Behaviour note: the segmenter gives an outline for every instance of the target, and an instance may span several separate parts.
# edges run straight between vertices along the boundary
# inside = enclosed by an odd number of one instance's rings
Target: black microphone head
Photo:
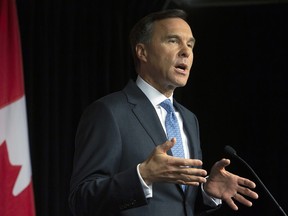
[[[238,155],[236,153],[236,150],[230,146],[228,145],[226,145],[224,149],[226,152],[227,153],[230,155],[234,156]]]

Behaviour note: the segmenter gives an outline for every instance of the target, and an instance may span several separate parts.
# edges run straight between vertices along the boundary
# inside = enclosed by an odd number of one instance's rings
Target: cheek
[[[164,54],[160,56],[158,56],[157,60],[156,58],[154,63],[157,65],[158,65],[158,67],[165,71],[169,70],[173,64],[173,62],[170,57]]]
[[[176,60],[175,60],[176,58],[174,54],[170,52],[167,52],[167,50],[159,48],[155,54],[150,55],[150,61],[154,66],[155,67],[161,69],[162,71],[166,71],[171,70],[171,69],[174,65]]]
[[[189,56],[189,60],[187,61],[189,61],[188,66],[189,64],[189,72],[192,67],[194,59],[193,54],[190,58]]]
[[[163,53],[163,55],[161,57],[163,63],[170,67],[171,66],[175,65],[175,63],[177,60],[177,56],[174,55],[176,54],[167,53]]]

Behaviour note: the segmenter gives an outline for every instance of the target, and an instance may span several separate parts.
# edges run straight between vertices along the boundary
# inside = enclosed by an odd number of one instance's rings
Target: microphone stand
[[[274,204],[278,207],[278,209],[282,212],[283,216],[287,216],[287,214],[285,212],[273,196],[261,180],[256,173],[248,163],[243,159],[239,156],[238,156],[236,152],[231,146],[228,145],[224,148],[227,153],[240,161],[249,169],[256,178],[261,185],[264,189],[265,191],[272,200]]]

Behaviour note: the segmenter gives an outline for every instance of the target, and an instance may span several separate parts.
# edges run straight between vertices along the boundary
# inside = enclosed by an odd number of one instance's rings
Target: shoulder
[[[140,92],[141,91],[131,79],[128,83],[122,90],[114,92],[97,99],[87,106],[84,110],[84,114],[87,113],[96,113],[100,114],[117,113],[125,111],[130,108],[134,106],[134,104],[138,102],[139,99],[143,97]]]
[[[125,96],[122,91],[116,91],[118,92],[111,93],[98,99],[94,101],[85,108],[83,114],[93,115],[95,114],[99,115],[104,115],[108,113],[113,112],[113,110],[118,109],[124,105],[125,103]]]
[[[192,116],[196,118],[196,115],[189,109],[183,105],[179,103],[175,100],[174,101],[174,105],[179,112],[183,115],[185,115]]]

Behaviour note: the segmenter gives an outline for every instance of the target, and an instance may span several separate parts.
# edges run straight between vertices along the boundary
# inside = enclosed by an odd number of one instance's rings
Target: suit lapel
[[[149,135],[153,141],[155,145],[158,145],[163,143],[167,140],[165,132],[162,126],[154,107],[146,96],[137,86],[133,81],[130,81],[123,91],[126,93],[128,102],[132,105],[132,110],[139,121],[143,127]]]

